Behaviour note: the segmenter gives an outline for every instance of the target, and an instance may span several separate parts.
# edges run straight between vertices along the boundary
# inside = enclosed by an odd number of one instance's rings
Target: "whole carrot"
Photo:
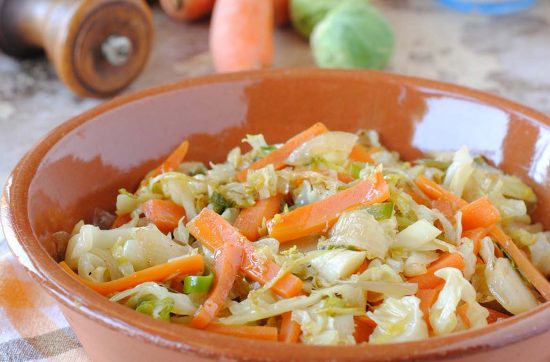
[[[273,34],[274,10],[272,1],[262,0],[218,0],[215,4],[211,22],[210,37],[210,48],[214,66],[218,72],[231,72],[258,69],[271,66],[273,58]]]
[[[186,20],[190,21],[199,19],[207,15],[212,11],[215,1],[216,0],[160,0],[160,4],[165,13],[172,18],[180,20]]]

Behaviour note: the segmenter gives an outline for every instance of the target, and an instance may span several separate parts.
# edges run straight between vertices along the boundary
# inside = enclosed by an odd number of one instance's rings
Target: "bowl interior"
[[[382,142],[406,159],[411,159],[431,151],[454,150],[466,144],[472,152],[482,154],[494,164],[505,171],[519,176],[534,188],[539,198],[535,211],[535,219],[550,228],[550,204],[550,121],[546,116],[501,99],[455,86],[376,72],[302,70],[298,71],[278,71],[202,78],[146,91],[110,102],[68,122],[52,133],[20,163],[6,192],[10,194],[21,194],[26,205],[14,213],[15,229],[28,225],[43,248],[25,246],[25,253],[57,256],[57,246],[50,234],[60,230],[70,231],[75,223],[82,219],[89,222],[96,208],[113,210],[117,190],[122,187],[132,190],[146,173],[185,138],[191,142],[187,160],[222,161],[230,149],[240,144],[244,134],[263,133],[269,143],[281,142],[315,122],[324,122],[330,129],[354,131],[360,128],[374,128],[380,133]],[[26,230],[15,230],[21,240],[31,244]],[[34,255],[32,264],[46,263],[44,257]],[[65,276],[53,271],[53,284]]]

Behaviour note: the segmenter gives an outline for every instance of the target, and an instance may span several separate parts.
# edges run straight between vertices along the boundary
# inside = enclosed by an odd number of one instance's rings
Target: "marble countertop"
[[[537,6],[528,11],[508,16],[488,17],[477,14],[462,14],[439,6],[435,1],[421,0],[374,1],[388,19],[396,33],[396,50],[388,69],[388,71],[452,82],[497,94],[550,114],[550,1],[541,0]],[[16,61],[0,53],[0,183],[4,183],[10,171],[23,154],[46,133],[62,122],[100,103],[100,100],[77,98],[58,80],[51,66],[44,59]],[[156,40],[151,58],[145,70],[127,92],[179,79],[211,73],[212,68],[208,52],[208,22],[189,24],[175,22],[165,17],[159,9],[155,9]],[[289,28],[277,30],[275,67],[311,66],[313,63],[307,43]]]

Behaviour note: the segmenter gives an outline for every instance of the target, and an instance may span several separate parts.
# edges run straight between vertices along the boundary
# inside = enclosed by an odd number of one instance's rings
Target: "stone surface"
[[[396,50],[388,69],[390,71],[451,82],[492,92],[525,104],[546,113],[550,113],[550,1],[541,0],[537,6],[526,12],[500,17],[488,17],[477,14],[462,14],[439,6],[435,1],[421,0],[374,1],[388,19],[396,32]],[[0,53],[0,183],[4,183],[10,171],[21,156],[46,133],[62,122],[100,103],[99,100],[77,98],[58,80],[51,66],[44,59],[16,61]],[[155,9],[156,38],[152,56],[145,70],[127,92],[188,77],[203,75],[213,72],[208,52],[208,25],[206,21],[192,24],[179,23],[166,18],[159,9]],[[307,42],[289,28],[277,30],[275,66],[280,67],[300,67],[313,65]]]

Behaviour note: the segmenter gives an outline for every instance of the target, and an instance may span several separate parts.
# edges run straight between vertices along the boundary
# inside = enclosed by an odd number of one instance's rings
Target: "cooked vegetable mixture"
[[[410,162],[401,161],[398,154],[383,147],[376,132],[364,130],[353,133],[333,131],[318,123],[282,144],[268,144],[262,135],[247,135],[243,141],[252,148],[244,153],[238,146],[230,151],[224,163],[206,165],[184,160],[190,143],[184,141],[161,165],[146,176],[136,191],[121,189],[116,201],[116,218],[100,211],[92,224],[78,223],[69,236],[64,262],[59,264],[85,284],[114,301],[159,320],[236,336],[293,343],[332,345],[367,343],[378,344],[417,340],[480,327],[531,309],[550,298],[550,233],[532,221],[527,211],[537,203],[535,193],[517,177],[506,175],[463,147],[454,153],[439,153]]]

